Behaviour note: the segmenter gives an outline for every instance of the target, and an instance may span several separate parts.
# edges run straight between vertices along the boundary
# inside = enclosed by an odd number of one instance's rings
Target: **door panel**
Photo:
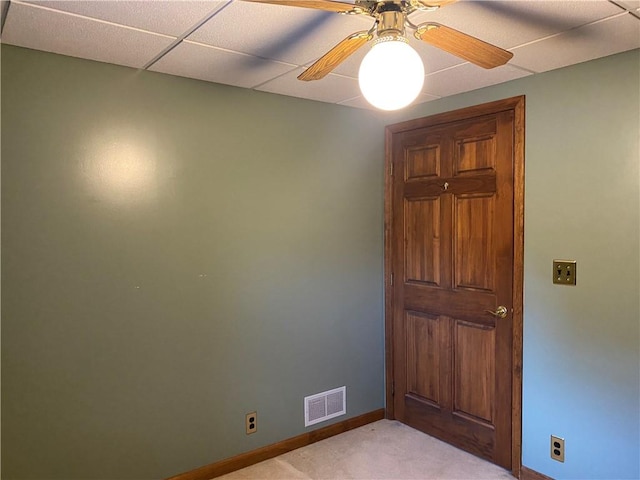
[[[406,321],[407,327],[407,387],[408,393],[416,395],[436,405],[440,404],[440,324],[439,318],[421,313],[406,312]]]
[[[440,260],[441,256],[440,247],[440,197],[429,197],[431,198],[405,199],[405,220],[406,256],[405,281],[426,283],[435,286],[440,286]]]
[[[506,108],[471,116],[460,115],[442,122],[409,122],[388,128],[387,149],[391,170],[399,174],[388,176],[386,265],[396,279],[387,298],[388,343],[390,350],[392,393],[390,412],[399,420],[508,468],[512,467],[513,426],[514,358],[513,346],[514,266],[514,185],[516,130],[514,110]],[[491,314],[500,304],[507,307],[508,315],[501,319]]]
[[[438,143],[432,143],[430,144],[414,146],[407,149],[406,155],[407,155],[405,176],[405,180],[415,180],[430,177],[439,176],[440,168],[440,149]]]
[[[454,361],[455,367],[454,412],[467,414],[483,421],[489,426],[493,425],[493,418],[495,365],[493,352],[495,348],[495,329],[489,326],[461,321],[455,321],[455,356]]]
[[[456,140],[455,175],[476,174],[482,171],[493,171],[495,166],[494,162],[495,158],[495,137],[492,135],[485,135],[485,136],[465,138],[460,138]]]
[[[455,197],[454,243],[455,276],[454,288],[461,289],[474,289],[489,292],[495,292],[495,268],[487,268],[487,266],[495,265],[495,248],[493,234],[493,227],[495,223],[495,194],[481,194],[479,195],[460,195]]]

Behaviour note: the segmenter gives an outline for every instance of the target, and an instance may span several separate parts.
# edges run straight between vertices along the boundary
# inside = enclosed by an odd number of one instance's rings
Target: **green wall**
[[[2,479],[145,479],[166,477],[305,432],[302,397],[340,386],[347,386],[347,418],[384,407],[382,211],[383,144],[380,121],[365,111],[216,85],[2,45]],[[258,434],[245,436],[245,414],[256,409],[259,415]]]
[[[266,94],[2,46],[2,478],[159,478],[302,433],[302,396],[347,384],[349,417],[383,406],[382,239],[383,125],[517,95],[526,95],[525,268],[523,464],[555,478],[639,478],[640,334],[640,58],[638,50],[423,104],[392,116]],[[578,260],[577,287],[551,285],[551,262],[555,257]],[[565,464],[548,459],[551,433],[567,438]],[[244,413],[259,410],[259,433],[244,436]]]
[[[640,479],[640,145],[640,51],[636,50],[418,106],[403,114],[409,119],[518,95],[526,95],[525,199],[525,251],[523,413],[523,465],[557,479]],[[552,259],[573,259],[577,261],[577,286],[570,287],[551,284]],[[549,459],[550,434],[565,437],[566,462],[562,463]]]

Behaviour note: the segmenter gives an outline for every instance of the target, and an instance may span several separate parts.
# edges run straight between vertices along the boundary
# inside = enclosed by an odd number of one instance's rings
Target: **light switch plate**
[[[553,284],[570,285],[576,285],[577,275],[577,262],[573,260],[553,260]]]

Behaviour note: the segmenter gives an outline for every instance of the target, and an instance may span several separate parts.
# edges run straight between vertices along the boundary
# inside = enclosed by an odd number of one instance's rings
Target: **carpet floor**
[[[218,478],[224,480],[415,480],[427,479],[448,480],[514,480],[510,472],[398,422],[386,420],[381,420],[313,444]]]

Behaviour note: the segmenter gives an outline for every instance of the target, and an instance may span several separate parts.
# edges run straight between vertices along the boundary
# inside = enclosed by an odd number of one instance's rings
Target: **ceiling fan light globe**
[[[403,37],[384,37],[377,40],[364,58],[359,68],[359,83],[362,94],[369,103],[378,109],[391,111],[403,108],[412,103],[422,90],[424,79],[424,67],[421,59],[417,52],[411,47]]]

